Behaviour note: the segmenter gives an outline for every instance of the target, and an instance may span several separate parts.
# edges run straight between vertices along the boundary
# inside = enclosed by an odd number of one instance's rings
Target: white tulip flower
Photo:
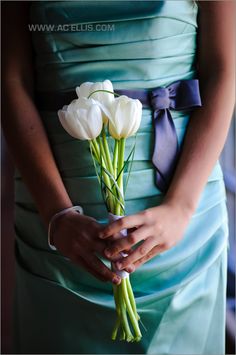
[[[111,115],[109,118],[109,131],[112,137],[116,139],[126,138],[135,134],[140,126],[142,113],[142,105],[140,101],[136,99],[132,99],[124,95],[114,99],[111,108]]]
[[[101,132],[103,125],[103,121],[102,112],[100,107],[96,101],[92,99],[87,99],[83,97],[72,101],[68,106],[64,106],[63,109],[58,111],[59,119],[63,127],[69,134],[75,138],[82,140],[91,140],[96,138]]]
[[[113,86],[110,80],[106,80],[103,82],[95,82],[97,83],[89,82],[85,82],[76,88],[76,92],[79,98],[82,97],[88,98],[91,95],[92,100],[96,100],[99,105],[100,106],[103,113],[103,119],[105,124],[107,123],[108,119],[110,116],[110,107],[114,101]],[[110,92],[108,92],[100,91],[93,94],[92,93],[98,90],[105,90]]]
[[[94,82],[96,83],[90,82],[85,82],[80,85],[80,86],[76,87],[76,92],[79,98],[84,97],[88,98],[89,95],[93,92],[99,90],[106,90],[110,92],[114,92],[113,87],[113,86],[110,80],[106,80],[103,82]],[[114,94],[109,93],[100,91],[95,93],[91,96],[91,98],[97,101],[98,101],[108,107],[109,107],[112,102],[114,99]]]

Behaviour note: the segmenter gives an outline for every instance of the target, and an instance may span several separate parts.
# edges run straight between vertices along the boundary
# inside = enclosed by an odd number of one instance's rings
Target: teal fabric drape
[[[99,281],[56,251],[50,250],[47,244],[47,232],[39,215],[33,199],[19,172],[15,170],[15,215],[17,284],[15,291],[14,318],[14,344],[16,353],[33,353],[162,354],[224,354],[225,293],[228,227],[225,200],[225,190],[221,168],[217,162],[201,195],[198,206],[180,243],[169,250],[158,255],[134,272],[131,278],[139,312],[147,331],[143,330],[143,337],[140,343],[111,342],[110,335],[115,319],[115,312],[111,285]],[[168,85],[177,80],[196,78],[196,45],[198,8],[194,1],[43,1],[33,2],[31,8],[31,23],[53,26],[42,31],[31,31],[35,53],[36,90],[48,94],[72,90],[85,81],[102,81],[109,78],[113,83],[115,89],[150,88]],[[82,205],[86,214],[95,218],[101,223],[107,223],[107,216],[89,152],[87,143],[75,140],[66,133],[60,124],[55,111],[39,111],[46,130],[57,165],[69,195],[74,204]],[[155,171],[151,162],[154,141],[151,111],[144,108],[140,128],[138,132],[133,166],[126,195],[126,213],[131,214],[162,203],[163,196],[155,184]],[[172,112],[180,146],[183,141],[191,113],[190,111]],[[129,138],[126,150],[127,155],[134,139]],[[108,30],[99,31],[97,25],[103,25]],[[88,31],[88,25],[94,30]]]

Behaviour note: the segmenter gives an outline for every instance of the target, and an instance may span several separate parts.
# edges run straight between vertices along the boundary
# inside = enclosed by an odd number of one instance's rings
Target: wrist
[[[181,210],[185,215],[186,217],[190,219],[195,211],[196,207],[197,207],[197,203],[196,203],[190,199],[186,199],[182,197],[172,196],[167,194],[164,199],[163,203],[164,203],[175,208],[177,208]]]
[[[40,213],[44,222],[46,226],[47,229],[53,216],[57,213],[67,208],[69,208],[73,207],[73,203],[69,200],[67,201],[61,201],[52,205],[44,207],[42,212]]]
[[[58,212],[54,214],[51,218],[49,222],[48,229],[48,243],[49,247],[53,250],[57,250],[58,249],[54,246],[53,235],[53,231],[55,222],[63,216],[71,212],[76,212],[82,214],[83,214],[83,210],[81,206],[70,206],[72,207],[65,208]]]

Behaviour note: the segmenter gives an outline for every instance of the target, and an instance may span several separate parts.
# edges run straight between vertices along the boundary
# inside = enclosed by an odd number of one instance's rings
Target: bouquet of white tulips
[[[120,218],[125,215],[124,183],[123,179],[124,172],[129,165],[129,173],[133,158],[135,143],[125,162],[125,149],[126,139],[136,133],[140,125],[142,112],[142,105],[139,100],[135,100],[123,95],[115,97],[112,84],[108,79],[103,82],[99,83],[84,82],[81,86],[76,88],[78,99],[73,100],[68,106],[64,106],[58,113],[61,124],[68,133],[75,138],[82,140],[88,140],[96,172],[107,209],[109,213],[109,217],[110,221]],[[116,323],[112,333],[112,339],[115,340],[119,331],[121,340],[132,341],[139,341],[141,338],[139,323],[140,318],[137,312],[136,305],[128,273],[124,271],[118,271],[112,262],[112,268],[122,279],[120,284],[113,287],[117,316]],[[125,237],[127,232],[122,230],[121,237]],[[107,135],[111,135],[108,140],[114,144],[108,144]],[[122,253],[122,257],[128,256]]]

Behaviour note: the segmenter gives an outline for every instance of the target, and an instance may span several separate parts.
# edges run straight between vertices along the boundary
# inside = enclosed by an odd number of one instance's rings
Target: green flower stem
[[[109,147],[107,141],[105,129],[104,125],[102,131],[102,136],[103,146],[106,158],[108,170],[114,177],[114,174],[112,162],[110,154]]]
[[[112,92],[114,91],[104,90],[96,90],[91,93],[90,94],[88,97],[88,99],[95,93],[100,92],[104,92],[112,94],[115,96],[121,96],[119,94]]]
[[[121,332],[120,339],[121,341],[126,339],[126,335],[123,327],[121,327]]]
[[[122,170],[124,165],[124,160],[125,148],[126,140],[125,138],[121,138],[120,140],[119,149],[118,170],[118,174],[120,173],[118,180],[118,185],[120,188],[123,194],[123,175],[124,171]]]
[[[99,137],[99,144],[101,155],[105,163],[105,164],[104,168],[108,169],[108,163],[105,151],[101,137]]]
[[[141,337],[141,333],[139,327],[138,322],[136,318],[136,314],[133,311],[130,301],[126,285],[126,282],[124,278],[121,283],[121,289],[125,302],[130,319],[130,320],[135,332],[136,338],[140,339]]]
[[[103,145],[101,139],[98,139],[101,137],[97,137],[100,149],[100,157],[99,162],[102,166],[102,168],[104,168],[102,171],[103,178],[105,183],[108,187],[111,191],[112,189],[112,185],[109,177],[105,171],[103,170],[105,169],[108,170],[106,158],[106,156]],[[109,198],[108,200],[110,212],[114,210],[114,202],[115,204],[114,198],[110,190],[108,193]]]
[[[94,140],[91,140],[93,146],[95,151],[96,151],[97,157],[101,156],[100,155],[100,149],[98,144],[96,140],[97,139],[92,139]]]
[[[121,323],[120,308],[118,294],[118,286],[114,285],[113,286],[113,291],[115,303],[116,307],[117,317],[115,325],[113,330],[112,333],[111,339],[114,340],[116,339],[119,328]]]
[[[126,305],[124,299],[123,285],[125,285],[124,280],[123,278],[118,288],[119,302],[121,311],[121,315],[122,325],[126,335],[126,339],[128,342],[132,340],[133,340],[134,337],[133,336],[130,329],[128,320],[126,312]]]
[[[124,280],[126,280],[126,284],[129,297],[130,301],[133,311],[135,314],[137,320],[141,319],[140,318],[137,312],[136,304],[133,292],[130,281],[129,277],[128,277]]]
[[[124,162],[125,146],[126,140],[125,138],[121,138],[118,142],[118,158],[117,171],[117,175],[119,175],[118,180],[117,178],[117,183],[119,187],[122,194],[120,197],[123,201],[123,176],[124,170],[123,172]],[[117,215],[121,215],[121,207],[120,205],[116,205],[116,213]]]
[[[118,156],[119,142],[116,138],[115,143],[115,144],[113,156],[113,163],[114,177],[116,180],[117,176],[117,170]]]
[[[96,139],[94,139],[89,142],[95,157],[98,162],[99,162],[100,152],[99,146],[98,145]]]
[[[118,331],[120,326],[120,317],[117,317],[116,322],[114,328],[112,332],[111,338],[112,340],[116,340]]]
[[[90,149],[91,153],[96,159],[97,161],[98,159],[97,153],[92,143],[90,143]]]

